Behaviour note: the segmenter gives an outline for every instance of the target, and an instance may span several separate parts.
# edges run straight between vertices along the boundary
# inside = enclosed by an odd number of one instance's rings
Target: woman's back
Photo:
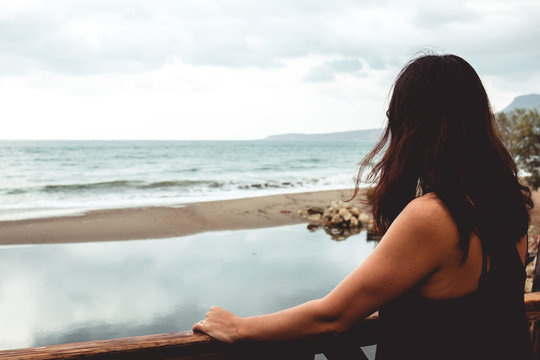
[[[448,228],[432,241],[442,242],[441,251],[448,255],[428,276],[388,303],[381,304],[382,336],[379,359],[400,358],[468,358],[465,349],[475,358],[520,358],[517,354],[511,355],[504,350],[520,348],[525,352],[521,358],[530,355],[523,306],[525,236],[529,222],[528,210],[533,207],[530,190],[520,182],[515,162],[499,137],[487,94],[477,73],[466,61],[455,55],[428,55],[411,60],[397,76],[387,113],[388,123],[382,138],[371,153],[363,160],[361,170],[370,169],[367,180],[375,183],[369,198],[378,230],[386,235],[419,194],[433,193],[446,210],[447,216],[434,217]],[[489,266],[488,276],[481,279],[482,263]],[[423,343],[423,352],[413,352],[413,347]],[[398,356],[405,348],[407,356]]]
[[[505,245],[490,256],[482,248],[480,239],[476,235],[472,235],[467,259],[463,261],[457,228],[444,206],[434,195],[430,194],[414,201],[424,203],[416,206],[431,212],[430,218],[451,230],[439,240],[446,243],[449,248],[447,261],[423,282],[384,306],[379,310],[381,326],[380,337],[377,352],[377,360],[390,359],[528,359],[532,357],[523,305],[523,288],[525,277],[523,262],[526,250],[526,238],[516,245]]]

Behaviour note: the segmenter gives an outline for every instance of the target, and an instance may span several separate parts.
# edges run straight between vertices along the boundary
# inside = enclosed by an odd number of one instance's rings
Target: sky
[[[466,59],[479,73],[495,111],[502,110],[515,96],[540,92],[540,0],[475,1],[391,0],[158,0],[148,1],[126,0],[1,0],[0,5],[0,118],[3,123],[0,139],[257,139],[280,133],[325,133],[383,127],[391,87],[395,77],[408,60],[425,52],[454,53]]]

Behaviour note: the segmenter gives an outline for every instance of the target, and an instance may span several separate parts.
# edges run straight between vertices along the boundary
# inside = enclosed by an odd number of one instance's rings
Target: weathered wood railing
[[[257,343],[237,345],[229,345],[220,343],[206,335],[189,331],[183,332],[94,341],[20,349],[0,351],[0,359],[29,359],[33,360],[58,359],[163,359],[193,360],[220,359],[313,359],[314,354],[323,353],[330,360],[334,358],[345,359],[362,359],[363,355],[359,350],[360,346],[376,344],[378,320],[377,315],[373,315],[345,334],[338,336],[323,336],[308,340],[273,343]],[[525,305],[529,322],[540,321],[540,292],[525,294]],[[536,348],[540,340],[538,330],[533,330],[532,335]]]

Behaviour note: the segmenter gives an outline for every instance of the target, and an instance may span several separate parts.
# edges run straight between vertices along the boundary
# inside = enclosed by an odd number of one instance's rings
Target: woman
[[[397,78],[387,113],[388,123],[382,138],[371,153],[363,160],[359,175],[383,151],[367,178],[376,184],[370,197],[375,222],[384,236],[369,257],[326,296],[274,314],[242,318],[218,307],[212,307],[204,320],[194,325],[193,330],[204,332],[221,341],[231,343],[244,340],[286,340],[326,333],[340,333],[379,309],[381,328],[376,359],[530,359],[532,355],[523,303],[524,269],[523,264],[527,248],[528,211],[533,207],[529,188],[520,183],[514,161],[498,137],[487,95],[477,74],[465,60],[453,55],[428,55],[417,58],[406,65]]]

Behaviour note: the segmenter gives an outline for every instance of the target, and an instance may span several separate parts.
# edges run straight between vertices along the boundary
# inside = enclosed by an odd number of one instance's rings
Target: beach
[[[352,189],[292,193],[227,200],[199,202],[172,207],[158,206],[95,210],[79,215],[7,221],[0,221],[0,244],[31,244],[131,240],[175,237],[211,231],[261,228],[295,224],[307,222],[307,219],[299,215],[298,211],[312,207],[325,208],[334,200],[348,200],[353,193]],[[537,205],[531,212],[531,223],[534,227],[532,235],[537,235],[540,228],[540,192],[536,191],[532,197]],[[364,211],[370,211],[366,205],[355,199],[351,203]]]
[[[211,201],[187,204],[176,207],[164,207],[166,206],[95,210],[80,215],[7,221],[0,221],[0,244],[30,244],[130,240],[174,237],[210,231],[261,228],[301,223],[308,221],[298,214],[298,210],[314,207],[326,208],[332,200],[347,200],[353,193],[352,189],[334,190],[273,195],[229,200]],[[357,200],[353,200],[351,204],[368,209]]]

